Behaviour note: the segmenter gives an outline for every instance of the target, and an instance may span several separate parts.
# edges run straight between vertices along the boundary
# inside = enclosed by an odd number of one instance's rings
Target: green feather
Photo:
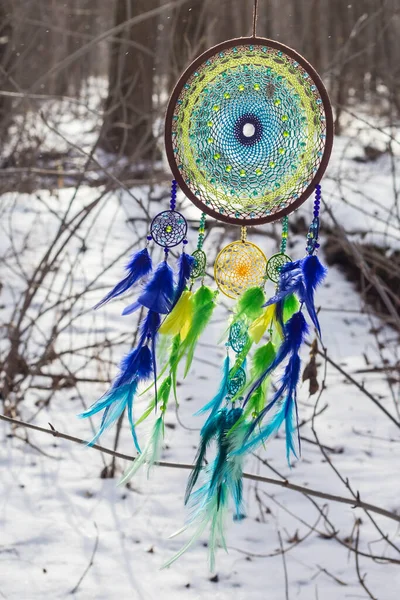
[[[173,390],[175,402],[178,406],[177,391],[177,371],[180,360],[179,352],[181,345],[180,333],[173,338],[172,343],[170,358],[169,359],[170,373]]]
[[[237,303],[236,313],[234,317],[234,322],[246,316],[251,322],[261,315],[263,311],[262,309],[265,302],[265,295],[263,291],[260,287],[253,287],[245,291]]]
[[[142,423],[144,420],[148,418],[148,417],[152,412],[155,408],[155,399],[153,399],[150,403],[148,407],[137,421],[136,420],[135,427]]]
[[[210,320],[216,305],[216,293],[212,291],[209,287],[202,285],[196,292],[193,297],[194,307],[193,318],[191,326],[186,338],[182,343],[180,348],[178,361],[178,363],[185,354],[187,355],[184,375],[186,378],[192,363],[195,349],[199,338],[207,326]]]
[[[299,307],[299,302],[297,298],[294,294],[290,294],[287,298],[285,298],[283,306],[283,322],[285,323],[292,317],[294,313],[298,311]]]
[[[164,432],[164,426],[163,413],[155,422],[152,433],[142,453],[134,460],[132,464],[124,474],[118,485],[123,485],[129,481],[144,464],[148,464],[148,469],[147,476],[149,476],[150,469],[155,463],[159,461],[161,455]]]
[[[275,347],[272,342],[268,342],[268,343],[256,349],[253,356],[251,370],[251,378],[253,381],[258,379],[274,360],[276,353]]]
[[[256,350],[253,356],[251,371],[251,383],[258,379],[272,363],[274,361],[276,354],[275,346],[271,341]],[[259,413],[264,407],[269,384],[269,378],[266,378],[260,386],[254,391],[247,404],[244,415],[245,418],[254,413]]]

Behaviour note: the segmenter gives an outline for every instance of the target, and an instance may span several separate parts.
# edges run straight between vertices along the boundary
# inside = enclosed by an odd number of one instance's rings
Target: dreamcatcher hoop
[[[324,174],[331,154],[334,131],[332,109],[327,92],[317,72],[304,58],[291,48],[273,40],[257,37],[243,37],[226,41],[211,48],[195,59],[179,79],[173,91],[167,108],[165,126],[165,146],[170,167],[179,186],[188,198],[201,210],[217,220],[238,225],[257,225],[278,220],[296,210],[312,193]],[[204,167],[204,151],[199,151],[198,155],[199,169],[195,165],[193,171],[198,175],[192,178],[188,175],[185,160],[185,151],[181,157],[176,143],[178,115],[186,94],[191,93],[191,85],[205,78],[202,70],[227,54],[238,50],[249,56],[254,49],[277,54],[276,63],[287,61],[292,68],[298,68],[305,80],[309,78],[310,85],[305,92],[311,99],[312,93],[308,90],[314,89],[321,112],[323,122],[323,141],[320,141],[320,149],[313,159],[313,164],[308,164],[308,172],[303,176],[306,180],[297,185],[299,193],[294,192],[291,197],[288,189],[289,202],[281,201],[278,194],[270,211],[268,202],[263,204],[265,189],[258,192],[257,204],[262,207],[259,211],[241,210],[240,206],[235,209],[235,202],[240,204],[241,201],[232,184],[232,197],[229,199],[229,192],[224,193],[224,203],[217,209],[209,191],[204,191],[212,178]],[[257,127],[267,129],[269,125],[256,115],[250,114],[250,118],[244,124],[249,123],[255,130],[254,136],[258,135]],[[224,180],[224,174],[228,180],[232,170],[231,164],[225,164],[219,183]],[[254,168],[251,174],[253,178],[263,173],[262,169]],[[204,107],[200,106],[200,119],[206,120]],[[218,148],[212,156],[217,162],[221,157]],[[248,175],[243,168],[237,178]],[[262,91],[260,86],[255,83],[253,89]],[[266,168],[275,166],[274,161],[270,161]],[[197,179],[204,180],[202,188]],[[267,193],[272,197],[274,193],[272,189]],[[288,95],[293,90],[287,85]],[[248,139],[242,146],[249,146]],[[217,104],[213,107],[217,112],[219,108]],[[226,92],[225,99],[229,98],[229,92]],[[211,135],[208,139],[213,143],[213,139]],[[279,81],[285,78],[277,76]],[[277,150],[286,150],[283,146]],[[282,119],[287,116],[282,113]],[[251,207],[251,201],[246,202]],[[300,80],[298,72],[296,77]],[[285,177],[290,177],[286,172]]]

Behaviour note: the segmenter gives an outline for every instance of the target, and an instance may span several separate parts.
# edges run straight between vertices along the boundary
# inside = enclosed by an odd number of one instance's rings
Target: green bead
[[[213,111],[218,112],[220,110],[220,106],[218,105],[214,105],[213,107]]]
[[[240,91],[244,91],[245,87],[243,84],[241,84],[238,86],[238,90]]]
[[[227,99],[229,99],[231,97],[229,93],[230,92],[225,92],[224,94],[224,98]]]
[[[270,160],[269,165],[270,168],[274,168],[276,165],[277,164],[273,161],[271,161]]]
[[[255,170],[255,174],[258,176],[262,175],[263,172],[262,169],[258,168]]]
[[[214,155],[214,159],[217,160],[219,160],[221,158],[221,154],[219,153],[215,153]]]
[[[259,83],[255,83],[254,86],[253,86],[255,90],[260,90],[260,85]]]
[[[240,173],[240,177],[246,177],[246,171],[243,169],[241,169],[239,175]]]
[[[227,165],[225,168],[225,171],[229,173],[230,171],[231,173],[232,167],[231,165]]]
[[[282,115],[281,120],[282,118],[283,123],[284,122],[288,121],[288,115],[284,114],[286,115]]]

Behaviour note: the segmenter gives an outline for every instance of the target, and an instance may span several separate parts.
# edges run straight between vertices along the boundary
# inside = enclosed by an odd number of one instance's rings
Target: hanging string
[[[254,0],[253,15],[253,20],[252,37],[256,37],[257,20],[258,16],[258,0]]]

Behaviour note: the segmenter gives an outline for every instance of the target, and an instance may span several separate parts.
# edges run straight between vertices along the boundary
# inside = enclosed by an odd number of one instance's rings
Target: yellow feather
[[[256,319],[252,324],[249,330],[249,334],[255,343],[258,344],[268,328],[270,326],[275,315],[275,305],[270,305],[272,306],[268,306],[261,316]]]
[[[164,321],[159,330],[160,334],[176,336],[180,332],[181,342],[185,339],[189,331],[191,325],[193,314],[193,303],[192,299],[193,293],[190,291],[184,291],[176,305]]]

